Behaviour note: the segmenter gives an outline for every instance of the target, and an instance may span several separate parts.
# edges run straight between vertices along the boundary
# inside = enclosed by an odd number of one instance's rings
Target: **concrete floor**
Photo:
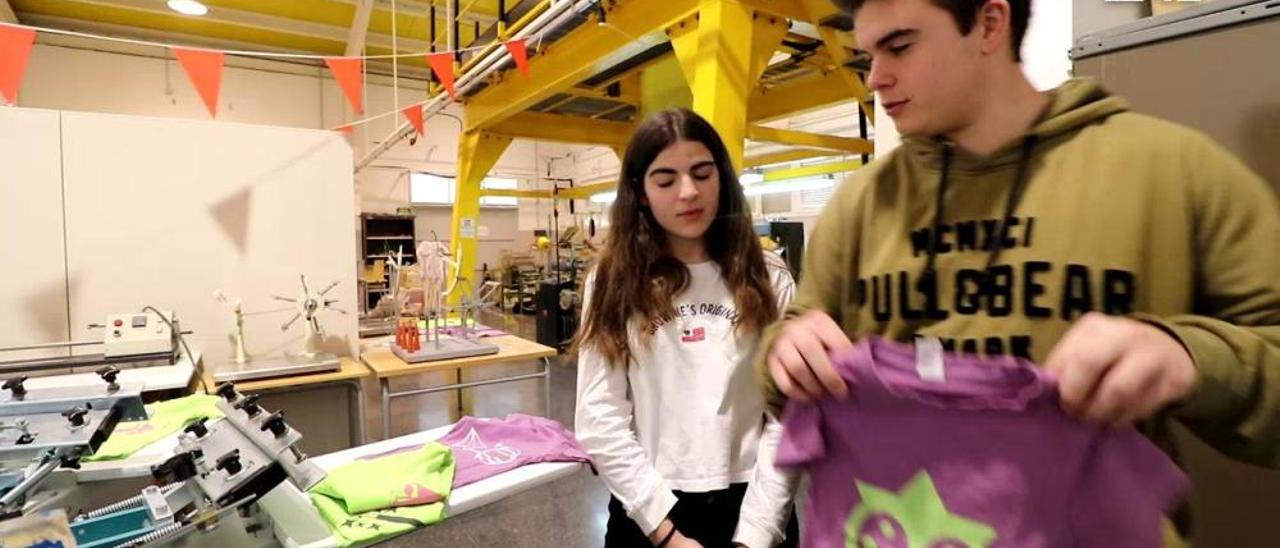
[[[458,548],[488,548],[498,546],[529,548],[602,546],[607,513],[606,508],[609,494],[599,479],[587,470],[446,520],[441,523],[387,542],[382,546],[444,546]],[[496,418],[514,412],[543,415],[543,392],[540,380],[527,380],[467,389],[463,394],[464,414]],[[457,400],[453,392],[395,399],[391,408],[391,436],[397,436],[457,421]],[[576,364],[568,359],[554,359],[551,377],[551,417],[572,430],[576,387]],[[481,322],[529,339],[535,339],[534,316],[513,315],[482,318]],[[466,381],[539,371],[540,364],[532,362],[488,367],[465,374]],[[365,384],[368,396],[367,429],[371,441],[380,437],[381,418],[375,381]],[[453,380],[451,372],[395,381],[393,389],[440,384]]]

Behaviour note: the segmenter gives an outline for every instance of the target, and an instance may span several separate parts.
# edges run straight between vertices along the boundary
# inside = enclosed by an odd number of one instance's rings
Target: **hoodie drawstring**
[[[935,199],[934,213],[929,233],[926,262],[917,286],[922,293],[931,294],[936,290],[937,276],[935,264],[937,255],[936,242],[938,231],[945,213],[945,204],[950,181],[949,175],[953,154],[952,144],[944,144],[939,184]],[[999,220],[998,233],[1003,233],[1004,228],[1020,203],[1027,184],[1027,172],[1031,157],[1037,142],[1037,136],[1033,134],[1024,138],[1022,144],[1013,185],[1005,201],[1003,215]],[[993,244],[988,256],[984,270],[982,288],[985,294],[991,279],[991,269],[1000,256],[1002,249],[998,238],[993,238]]]

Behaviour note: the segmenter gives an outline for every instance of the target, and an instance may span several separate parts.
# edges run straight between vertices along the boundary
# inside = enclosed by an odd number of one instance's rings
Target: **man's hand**
[[[770,373],[781,392],[790,398],[804,402],[814,402],[829,394],[843,398],[847,393],[847,387],[831,364],[827,354],[833,351],[842,351],[852,348],[852,343],[840,327],[832,318],[822,311],[811,310],[786,322],[773,344],[767,359]]]
[[[1046,369],[1058,377],[1061,403],[1068,413],[1089,421],[1125,426],[1150,417],[1162,408],[1185,397],[1192,391],[1196,376],[1195,365],[1187,350],[1174,338],[1155,326],[1131,319],[1088,313],[1072,326],[1051,352],[1045,363]]]

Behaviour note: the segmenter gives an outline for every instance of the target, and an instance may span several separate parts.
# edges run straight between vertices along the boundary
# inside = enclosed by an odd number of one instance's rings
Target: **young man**
[[[1198,132],[1128,111],[1127,104],[1088,80],[1073,80],[1047,93],[1036,92],[1021,72],[1018,52],[1029,18],[1029,0],[835,0],[854,19],[857,45],[873,57],[868,83],[904,138],[902,146],[855,173],[821,214],[805,255],[804,276],[785,318],[767,330],[757,357],[773,411],[778,412],[788,397],[799,400],[846,396],[846,387],[828,362],[827,352],[850,348],[851,341],[872,334],[905,341],[918,334],[941,337],[947,350],[985,354],[1016,354],[1036,360],[1058,376],[1063,408],[1085,419],[1117,425],[1141,423],[1155,440],[1168,448],[1164,418],[1176,418],[1229,457],[1264,466],[1280,467],[1280,210],[1276,198],[1257,175]]]

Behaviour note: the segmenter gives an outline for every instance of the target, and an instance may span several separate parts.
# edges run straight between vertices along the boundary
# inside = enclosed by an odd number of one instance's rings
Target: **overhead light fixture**
[[[754,196],[788,192],[825,189],[834,187],[836,183],[835,178],[822,177],[818,178],[796,179],[773,183],[753,185],[744,188],[744,194],[748,196]]]
[[[743,173],[739,180],[742,185],[751,185],[761,183],[764,181],[764,176],[762,172],[758,171],[750,171]]]
[[[617,193],[612,191],[610,192],[604,192],[595,194],[589,197],[589,202],[599,204],[609,204],[616,200]]]
[[[168,0],[167,4],[170,9],[181,14],[195,16],[202,16],[207,14],[208,10],[207,6],[197,0]]]

